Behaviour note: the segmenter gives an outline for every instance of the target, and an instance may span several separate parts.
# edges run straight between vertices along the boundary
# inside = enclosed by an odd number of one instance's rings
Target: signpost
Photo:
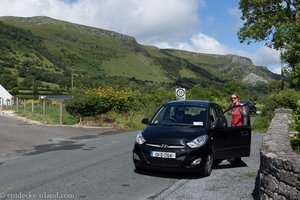
[[[176,96],[177,100],[186,100],[186,92],[185,88],[176,88]]]
[[[39,96],[40,99],[43,100],[43,115],[45,115],[46,111],[46,96]]]

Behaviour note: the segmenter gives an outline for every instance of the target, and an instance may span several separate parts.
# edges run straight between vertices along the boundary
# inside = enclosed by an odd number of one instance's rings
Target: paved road
[[[13,117],[7,113],[1,110],[0,115],[0,156],[6,155],[13,154],[17,152],[25,152],[34,150],[33,146],[49,143],[54,143],[62,138],[66,138],[83,136],[87,137],[91,135],[98,135],[104,132],[114,131],[117,129],[109,128],[87,128],[71,127],[45,126],[41,126],[37,125],[31,121],[20,118]]]
[[[144,199],[153,196],[172,185],[182,177],[160,177],[156,175],[139,174],[134,172],[134,167],[132,161],[132,153],[133,143],[137,132],[128,132],[117,134],[99,136],[93,139],[76,141],[71,140],[62,142],[58,144],[43,145],[37,148],[37,150],[24,155],[12,156],[0,160],[1,164],[0,169],[0,196],[6,194],[6,198],[11,194],[49,194],[73,194],[76,199],[91,199],[95,200],[100,199],[108,200],[129,199],[127,200]]]
[[[252,156],[244,160],[248,167],[244,167],[234,168],[224,161],[218,169],[214,169],[211,176],[206,178],[202,178],[197,176],[148,172],[138,173],[134,171],[134,167],[132,161],[132,150],[135,136],[137,132],[125,132],[123,133],[113,133],[109,134],[85,137],[78,137],[74,139],[63,140],[56,144],[49,144],[37,146],[34,151],[6,157],[0,157],[0,199],[50,199],[59,195],[70,195],[68,196],[61,196],[55,199],[66,199],[109,200],[128,199],[128,200],[149,199],[253,199],[252,194],[254,187],[255,178],[259,163],[258,150],[261,140],[261,134],[254,134],[253,141]],[[55,132],[66,131],[66,127],[62,128],[56,127]],[[23,131],[28,127],[32,129],[30,126],[23,126]]]

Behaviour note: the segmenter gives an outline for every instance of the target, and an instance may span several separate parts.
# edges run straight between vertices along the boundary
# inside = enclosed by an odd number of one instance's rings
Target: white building
[[[11,105],[13,100],[13,96],[0,84],[0,106],[7,105]]]

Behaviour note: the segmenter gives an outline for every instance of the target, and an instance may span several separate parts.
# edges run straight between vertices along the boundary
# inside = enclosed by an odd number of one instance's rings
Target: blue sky
[[[1,0],[0,9],[0,16],[21,16],[25,17],[38,16],[48,16],[57,19],[114,31],[135,37],[139,43],[156,46],[160,48],[170,48],[181,49],[196,52],[218,54],[234,54],[247,57],[251,59],[255,65],[268,67],[272,72],[280,73],[280,65],[279,52],[266,47],[261,43],[250,44],[250,45],[240,43],[237,36],[237,32],[242,25],[240,18],[241,14],[238,8],[239,4],[239,0],[25,0]]]
[[[206,0],[205,2],[206,6],[199,10],[199,14],[200,18],[205,19],[211,19],[211,21],[207,20],[204,27],[201,31],[207,35],[209,35],[215,38],[223,43],[227,46],[232,46],[238,48],[244,49],[250,52],[255,52],[256,49],[262,45],[262,43],[258,44],[254,44],[248,45],[240,43],[237,34],[237,32],[242,25],[242,22],[240,18],[241,14],[238,8],[239,6],[239,0],[228,0],[224,1],[214,0]]]

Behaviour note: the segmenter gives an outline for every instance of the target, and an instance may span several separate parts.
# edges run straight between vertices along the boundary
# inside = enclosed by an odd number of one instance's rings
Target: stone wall
[[[265,200],[269,199],[296,200],[300,200],[300,155],[297,155],[292,149],[290,144],[288,128],[288,124],[291,119],[292,111],[287,109],[277,109],[271,123],[266,135],[264,136],[262,145],[261,150],[260,173],[259,194],[259,198]]]

